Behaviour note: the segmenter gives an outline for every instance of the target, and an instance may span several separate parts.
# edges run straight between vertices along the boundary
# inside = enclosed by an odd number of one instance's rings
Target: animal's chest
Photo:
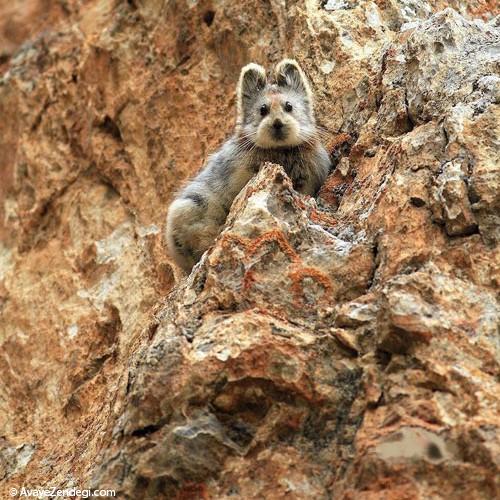
[[[303,156],[298,152],[294,150],[289,150],[285,151],[279,150],[270,150],[267,155],[263,155],[259,162],[256,162],[256,170],[258,170],[261,164],[265,161],[267,161],[281,165],[287,174],[291,179],[296,190],[298,190],[303,186],[308,176],[309,170],[307,162],[305,162]]]

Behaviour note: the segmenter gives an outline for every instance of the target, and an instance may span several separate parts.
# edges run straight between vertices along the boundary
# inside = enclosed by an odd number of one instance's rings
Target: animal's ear
[[[292,59],[284,59],[278,63],[275,69],[275,79],[278,86],[291,88],[303,94],[309,102],[311,109],[313,104],[312,93],[307,78],[297,62]]]
[[[242,121],[247,115],[249,109],[254,103],[256,98],[266,85],[266,70],[261,66],[251,62],[242,68],[237,88],[237,97],[238,101],[237,105],[238,109],[238,121]]]

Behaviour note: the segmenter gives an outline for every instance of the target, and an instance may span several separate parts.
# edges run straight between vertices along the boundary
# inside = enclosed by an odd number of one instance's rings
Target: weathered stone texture
[[[118,498],[193,498],[491,499],[499,495],[499,345],[498,341],[500,73],[498,11],[495,1],[348,0],[269,2],[109,0],[55,2],[20,1],[0,3],[0,488],[21,486],[96,487],[116,489]],[[167,206],[175,189],[194,172],[232,129],[235,104],[234,87],[241,66],[252,59],[268,67],[286,55],[298,58],[310,77],[316,94],[316,111],[335,167],[316,200],[297,194],[279,165],[266,164],[235,200],[223,231],[188,278],[172,267],[161,238]]]

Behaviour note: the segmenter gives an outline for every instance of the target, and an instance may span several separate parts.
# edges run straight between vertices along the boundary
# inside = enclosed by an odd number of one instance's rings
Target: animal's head
[[[289,59],[285,59],[276,66],[273,78],[268,82],[265,69],[261,66],[253,63],[247,65],[242,69],[237,89],[238,110],[237,125],[238,135],[250,144],[262,148],[278,148],[298,146],[312,141],[315,137],[316,131],[313,107],[312,94],[307,79],[296,61]]]

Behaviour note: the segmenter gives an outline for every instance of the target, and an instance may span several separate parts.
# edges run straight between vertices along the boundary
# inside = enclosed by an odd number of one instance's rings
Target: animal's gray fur
[[[182,189],[169,208],[166,227],[166,238],[170,254],[178,265],[188,272],[213,242],[223,226],[232,203],[236,196],[264,162],[268,161],[282,165],[299,192],[313,196],[327,177],[330,165],[329,155],[321,144],[314,117],[312,94],[305,75],[294,60],[285,59],[277,65],[272,82],[268,82],[264,68],[252,63],[242,69],[237,88],[237,105],[238,113],[235,133],[207,161],[202,171]],[[269,113],[265,116],[261,116],[262,105],[269,106]],[[285,103],[292,103],[293,110],[286,112]],[[277,121],[282,123],[282,127],[276,130]]]

